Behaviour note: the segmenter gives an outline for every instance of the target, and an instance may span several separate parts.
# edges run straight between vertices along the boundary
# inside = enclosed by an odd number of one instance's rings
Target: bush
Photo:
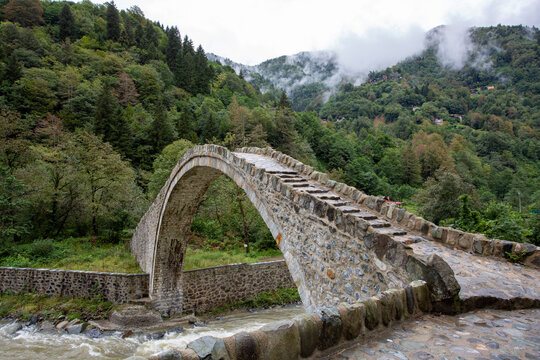
[[[51,239],[39,239],[31,243],[28,249],[28,255],[35,260],[44,259],[48,259],[54,256],[58,248]]]

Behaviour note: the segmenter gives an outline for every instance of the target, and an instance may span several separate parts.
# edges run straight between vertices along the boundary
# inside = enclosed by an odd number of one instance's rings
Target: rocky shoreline
[[[210,321],[222,319],[221,317],[239,312],[254,312],[262,308],[241,308],[214,315],[205,315],[198,317],[194,315],[189,315],[164,320],[157,312],[140,305],[127,305],[112,311],[107,319],[82,320],[77,318],[69,320],[66,316],[61,316],[57,319],[53,320],[47,318],[42,314],[33,314],[27,322],[11,316],[0,319],[0,333],[5,336],[14,336],[18,331],[26,329],[50,334],[67,335],[80,335],[95,339],[108,336],[118,336],[122,338],[136,337],[141,341],[158,340],[171,333],[181,333],[185,330],[195,327],[205,327]],[[269,307],[281,308],[292,304]]]

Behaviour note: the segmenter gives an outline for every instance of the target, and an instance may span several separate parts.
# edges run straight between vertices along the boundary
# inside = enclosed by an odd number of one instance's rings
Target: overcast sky
[[[356,47],[364,48],[372,46],[386,49],[383,54],[396,50],[405,52],[404,47],[415,47],[425,31],[442,24],[475,25],[520,24],[540,26],[540,0],[327,0],[114,0],[119,9],[126,9],[134,5],[139,6],[148,18],[169,26],[177,25],[183,37],[186,33],[196,45],[201,44],[206,51],[215,53],[241,63],[253,65],[270,58],[306,51],[334,49],[342,52]],[[351,51],[352,56],[357,56],[357,51]]]

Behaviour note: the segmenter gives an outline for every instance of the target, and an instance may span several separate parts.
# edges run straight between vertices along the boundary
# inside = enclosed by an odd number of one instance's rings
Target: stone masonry
[[[393,238],[406,234],[403,230],[392,226],[356,204],[356,200],[365,195],[354,188],[328,181],[327,175],[316,172],[310,167],[271,149],[248,148],[233,152],[215,145],[192,147],[177,164],[170,177],[137,227],[131,242],[131,250],[144,271],[150,274],[149,294],[155,307],[164,314],[170,315],[182,312],[184,303],[189,301],[184,294],[182,265],[191,224],[201,199],[208,187],[218,176],[225,174],[244,190],[269,228],[285,258],[290,273],[306,309],[312,311],[327,305],[336,305],[342,302],[350,304],[370,297],[392,288],[402,288],[412,280],[427,279],[432,293],[441,300],[452,298],[458,293],[459,287],[452,270],[439,256],[415,254],[409,246]]]
[[[132,274],[110,273],[83,271],[42,269],[22,268],[0,267],[0,293],[7,292],[17,293],[34,292],[51,296],[94,298],[99,295],[102,299],[116,303],[124,303],[134,299],[146,297],[148,293],[148,274]]]
[[[234,264],[187,271],[183,272],[183,312],[189,312],[204,313],[226,304],[256,296],[265,291],[272,291],[282,288],[294,288],[295,285],[283,260],[250,264]]]

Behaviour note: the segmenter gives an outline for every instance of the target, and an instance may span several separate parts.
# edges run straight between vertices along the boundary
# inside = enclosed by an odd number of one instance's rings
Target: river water
[[[223,317],[219,320],[212,320],[206,326],[187,329],[181,333],[168,333],[160,340],[148,340],[146,334],[134,335],[125,339],[121,338],[122,333],[118,332],[110,336],[93,339],[83,335],[74,335],[40,332],[34,326],[24,328],[13,335],[7,335],[0,326],[0,359],[19,360],[33,359],[38,360],[65,359],[123,359],[135,355],[146,357],[165,350],[183,348],[187,344],[197,338],[207,335],[224,338],[240,331],[251,331],[271,322],[293,318],[306,312],[301,305],[291,305],[286,307],[262,310],[254,312],[237,313]]]

